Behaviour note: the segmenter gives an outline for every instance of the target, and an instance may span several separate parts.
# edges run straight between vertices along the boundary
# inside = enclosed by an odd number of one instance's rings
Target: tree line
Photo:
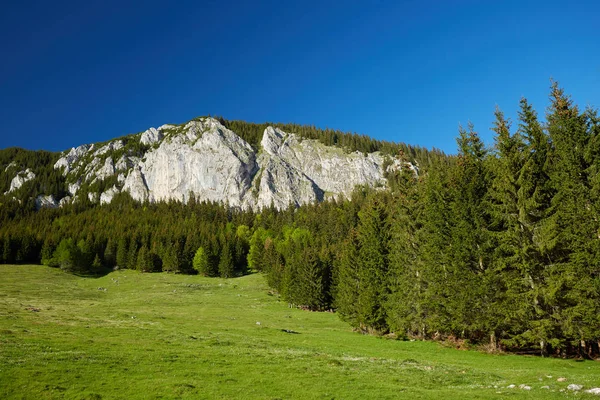
[[[413,170],[387,171],[389,191],[358,187],[347,201],[338,199],[279,211],[271,207],[255,213],[192,200],[186,205],[175,202],[149,204],[134,202],[127,193],[119,194],[108,206],[80,205],[4,217],[0,226],[0,263],[40,262],[78,273],[96,273],[116,267],[229,277],[259,270],[286,303],[310,310],[336,310],[339,316],[361,332],[376,334],[393,333],[400,338],[447,339],[484,343],[490,348],[520,351],[535,349],[542,354],[593,356],[599,354],[600,324],[600,122],[596,109],[580,110],[555,82],[550,91],[550,104],[543,122],[526,98],[520,101],[517,125],[513,126],[500,110],[495,110],[494,145],[487,149],[472,125],[459,129],[457,156],[432,155],[417,175]],[[393,155],[407,162],[411,156],[398,149]]]

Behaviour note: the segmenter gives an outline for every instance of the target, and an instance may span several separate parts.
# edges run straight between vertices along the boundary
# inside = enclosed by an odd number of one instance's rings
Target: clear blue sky
[[[487,144],[491,144],[490,128],[496,103],[514,118],[521,95],[529,98],[541,115],[545,111],[550,77],[557,79],[578,104],[600,106],[600,2],[594,1],[327,1],[127,1],[21,1],[3,3],[0,19],[0,130],[0,148],[18,146],[33,149],[62,150],[79,144],[105,140],[166,123],[181,123],[200,115],[209,114],[256,122],[295,122],[367,134],[376,138],[438,148],[453,154],[458,123],[473,122]]]

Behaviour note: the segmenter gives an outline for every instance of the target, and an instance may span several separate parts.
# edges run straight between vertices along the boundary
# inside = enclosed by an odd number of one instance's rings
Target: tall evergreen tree
[[[485,311],[489,309],[493,300],[495,288],[485,286],[488,282],[486,278],[487,272],[491,265],[491,253],[494,246],[489,233],[489,206],[486,200],[489,183],[489,176],[486,164],[487,150],[471,123],[466,130],[460,127],[457,141],[459,153],[458,160],[452,171],[452,180],[450,190],[452,201],[450,205],[451,223],[448,253],[450,257],[446,269],[445,296],[448,330],[458,337],[487,335],[485,323]]]
[[[335,297],[334,304],[341,318],[355,327],[359,327],[358,312],[358,297],[361,290],[361,283],[359,275],[360,268],[359,251],[360,244],[358,239],[358,235],[355,229],[351,229],[346,240],[341,247],[339,260],[335,276],[336,282]]]
[[[359,260],[360,264],[358,273],[361,289],[358,295],[357,319],[360,329],[367,331],[382,332],[387,331],[385,308],[388,292],[387,284],[388,274],[388,253],[389,237],[388,214],[384,200],[379,196],[373,195],[366,203],[359,213],[359,223],[357,229],[359,244]]]
[[[389,295],[385,306],[388,326],[393,331],[401,335],[417,336],[422,334],[423,321],[426,317],[423,306],[423,296],[424,286],[422,272],[423,266],[419,252],[419,236],[422,223],[419,194],[421,187],[418,178],[412,170],[404,169],[396,179],[396,189],[391,203],[390,222],[391,233],[389,251],[389,275],[388,279]]]
[[[492,180],[488,194],[492,219],[490,227],[496,245],[492,262],[492,268],[488,269],[486,276],[487,285],[490,289],[490,306],[486,312],[487,327],[490,333],[490,344],[494,349],[498,347],[498,339],[502,332],[507,332],[515,326],[526,329],[530,314],[530,303],[526,298],[528,285],[524,279],[525,255],[523,251],[529,244],[529,238],[521,220],[519,195],[521,191],[521,176],[525,161],[525,144],[520,132],[511,135],[509,122],[498,108],[495,113],[496,120],[492,129],[495,133],[495,151],[491,163]]]
[[[121,237],[118,241],[117,249],[116,254],[116,265],[120,268],[126,268],[128,263],[128,251],[127,240],[125,237]]]
[[[230,240],[223,240],[221,253],[218,266],[219,276],[223,278],[232,278],[235,274],[233,255]]]
[[[545,252],[549,262],[545,270],[547,282],[546,301],[552,308],[552,323],[549,339],[551,345],[564,349],[566,344],[573,345],[585,340],[585,321],[594,321],[599,309],[596,276],[590,274],[589,265],[593,258],[588,250],[590,242],[594,240],[597,233],[589,222],[593,217],[588,176],[589,166],[585,156],[590,140],[586,117],[554,81],[550,95],[551,103],[547,116],[549,134],[553,144],[550,154],[552,162],[549,172],[554,191],[551,211],[543,226]]]

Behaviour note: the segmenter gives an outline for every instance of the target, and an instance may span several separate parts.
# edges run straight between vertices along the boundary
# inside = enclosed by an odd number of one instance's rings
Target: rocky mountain
[[[338,196],[348,197],[356,185],[386,187],[385,170],[409,168],[416,172],[416,165],[377,153],[350,152],[340,147],[328,146],[314,139],[306,139],[296,134],[270,126],[264,129],[260,145],[255,148],[215,118],[206,117],[193,120],[183,125],[166,125],[104,143],[80,145],[62,153],[52,167],[64,177],[68,194],[59,199],[52,193],[37,194],[36,207],[56,207],[85,198],[89,201],[102,204],[110,203],[115,195],[127,191],[135,200],[152,202],[168,200],[187,202],[192,196],[199,201],[221,202],[235,208],[258,209],[274,205],[277,209],[319,201]],[[7,195],[36,177],[32,170],[16,171]]]

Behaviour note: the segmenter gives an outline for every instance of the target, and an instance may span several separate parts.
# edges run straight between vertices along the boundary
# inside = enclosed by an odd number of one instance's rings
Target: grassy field
[[[259,274],[227,280],[168,274],[141,274],[134,271],[119,271],[100,278],[82,278],[41,266],[0,266],[0,399],[106,399],[110,398],[133,399],[174,398],[205,399],[351,399],[442,398],[446,399],[519,398],[599,398],[581,391],[577,393],[566,389],[570,383],[584,385],[584,389],[600,386],[600,363],[506,355],[497,356],[445,348],[436,343],[396,341],[356,334],[332,313],[314,313],[290,308],[270,293]],[[522,384],[530,386],[531,390],[519,389]]]

